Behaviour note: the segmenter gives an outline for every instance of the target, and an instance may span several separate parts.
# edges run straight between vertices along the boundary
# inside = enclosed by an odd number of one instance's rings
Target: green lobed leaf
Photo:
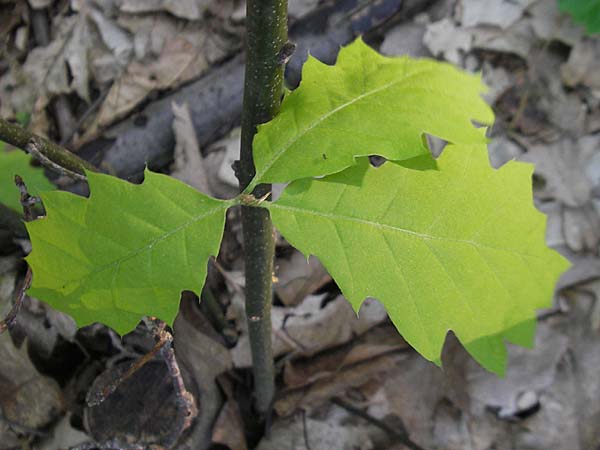
[[[360,38],[340,50],[336,65],[329,66],[310,56],[303,68],[301,85],[283,100],[280,114],[270,122],[259,126],[253,145],[257,174],[253,185],[263,182],[285,182],[296,179],[335,173],[354,164],[356,156],[377,154],[392,160],[402,160],[429,153],[422,134],[428,133],[454,143],[485,142],[485,138],[472,124],[472,119],[487,125],[493,122],[493,112],[479,95],[486,90],[479,76],[471,75],[457,69],[451,65],[431,60],[406,57],[385,57],[370,48]]]
[[[144,184],[135,185],[107,175],[87,173],[91,194],[89,200],[63,191],[41,194],[47,214],[45,218],[27,224],[33,249],[27,260],[33,271],[33,285],[29,293],[47,302],[53,307],[71,315],[80,326],[100,321],[122,334],[134,328],[143,315],[156,316],[172,324],[178,309],[181,290],[192,290],[200,294],[206,275],[208,258],[218,253],[223,231],[226,210],[230,203],[208,197],[179,181],[167,176],[146,171]]]
[[[565,12],[571,15],[574,21],[584,26],[589,34],[600,33],[600,0],[558,0],[559,8],[562,12]]]
[[[19,151],[13,151],[7,152],[3,150],[4,143],[0,143],[0,203],[2,203],[18,212],[22,212],[19,189],[15,186],[14,179],[14,175],[20,175],[26,183],[28,190],[32,195],[37,196],[42,192],[55,189],[54,185],[46,178],[42,169],[30,165],[30,156],[23,152]]]
[[[546,247],[544,238],[546,217],[532,205],[531,165],[513,161],[497,170],[490,167],[484,144],[463,144],[447,147],[438,161],[438,170],[415,170],[388,163],[379,168],[372,168],[364,157],[357,166],[323,179],[301,179],[290,184],[279,199],[270,206],[273,222],[290,243],[306,254],[314,254],[321,260],[357,312],[366,296],[377,298],[384,304],[392,321],[408,342],[425,357],[439,364],[441,349],[448,331],[452,330],[475,359],[486,368],[500,374],[505,370],[506,358],[505,340],[525,346],[533,345],[535,309],[550,306],[555,282],[569,264],[561,255]]]

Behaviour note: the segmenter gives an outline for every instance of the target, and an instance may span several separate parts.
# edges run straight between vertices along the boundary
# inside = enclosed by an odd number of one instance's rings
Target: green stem
[[[257,125],[269,121],[278,113],[283,86],[283,64],[279,56],[287,41],[287,0],[247,0],[246,22],[247,26],[246,60],[239,179],[241,192],[248,186],[255,174],[252,151],[252,144]],[[272,282],[274,247],[273,229],[268,209],[242,205],[242,215],[246,278],[246,309],[251,347],[255,388],[256,410],[263,415],[268,413],[274,394],[274,373],[271,337],[271,322]],[[260,198],[270,191],[271,185],[260,185],[252,192],[256,198]]]
[[[28,147],[35,142],[35,147],[39,154],[33,154],[41,163],[49,168],[64,174],[60,169],[61,168],[69,172],[73,172],[80,175],[85,176],[85,170],[98,171],[94,166],[69,151],[46,139],[32,133],[19,126],[0,118],[0,140],[23,150],[29,153]]]

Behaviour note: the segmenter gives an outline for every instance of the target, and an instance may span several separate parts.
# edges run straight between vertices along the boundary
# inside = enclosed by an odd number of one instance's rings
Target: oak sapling
[[[550,305],[555,281],[569,265],[564,258],[544,244],[546,218],[533,206],[531,185],[532,165],[513,161],[496,170],[489,165],[484,128],[476,128],[472,123],[492,124],[493,113],[479,95],[485,90],[479,76],[470,75],[440,61],[382,57],[360,39],[342,49],[334,67],[310,58],[305,64],[301,86],[286,96],[277,115],[278,104],[269,112],[247,111],[243,148],[254,151],[241,157],[242,193],[232,200],[215,200],[172,178],[146,171],[146,180],[139,186],[105,175],[87,172],[91,195],[88,200],[62,191],[41,194],[48,216],[27,224],[33,249],[27,260],[34,272],[31,294],[72,315],[80,326],[101,321],[121,333],[129,332],[143,316],[155,316],[171,324],[176,314],[181,290],[202,291],[208,257],[218,255],[227,209],[241,205],[246,213],[246,262],[259,284],[247,283],[247,296],[260,300],[247,314],[257,322],[255,365],[261,412],[267,411],[272,395],[272,359],[269,353],[271,327],[268,316],[273,243],[271,220],[289,242],[307,255],[315,254],[323,263],[357,313],[367,295],[380,299],[394,324],[410,344],[426,358],[439,364],[442,345],[448,331],[452,330],[475,359],[487,369],[503,375],[506,364],[505,341],[527,346],[533,343],[536,310]],[[426,132],[451,142],[435,162],[423,137]],[[273,182],[289,183],[277,202],[264,201]],[[246,105],[267,105],[258,85],[250,88]],[[275,56],[287,45],[287,35],[278,29],[278,45],[270,49]],[[377,169],[369,164],[368,155],[382,155],[388,161]],[[276,57],[271,68],[277,75],[271,86],[280,86],[281,74]],[[276,117],[254,129],[261,114]],[[248,245],[258,235],[261,240]]]

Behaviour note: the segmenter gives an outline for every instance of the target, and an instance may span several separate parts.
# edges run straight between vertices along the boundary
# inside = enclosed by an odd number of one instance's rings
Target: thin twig
[[[303,408],[301,411],[303,426],[303,434],[304,442],[306,449],[307,450],[312,450],[309,441],[308,431],[306,415],[306,412]]]
[[[24,149],[44,166],[60,174],[60,175],[68,177],[78,181],[86,181],[87,177],[86,176],[66,168],[48,158],[43,152],[42,142],[34,137],[28,143]]]
[[[36,135],[25,129],[0,118],[0,140],[30,153],[36,157],[40,157],[41,163],[47,162],[46,167],[57,171],[61,174],[65,174],[65,170],[69,173],[75,173],[83,177],[86,170],[95,172],[99,172],[99,169],[67,150],[46,139]],[[27,147],[32,141],[34,145],[33,154]]]
[[[338,397],[331,398],[332,403],[365,420],[384,431],[399,443],[400,443],[412,450],[426,450],[411,440],[406,432],[401,433],[384,422],[376,418],[362,410],[346,402]]]
[[[18,290],[17,291],[16,298],[14,303],[7,315],[4,319],[0,321],[0,334],[4,333],[8,329],[12,328],[16,320],[18,314],[22,306],[25,297],[25,293],[31,285],[32,277],[32,273],[30,268],[28,267],[25,277]]]
[[[38,219],[33,209],[35,205],[41,202],[40,198],[30,195],[28,191],[24,181],[19,175],[15,175],[14,180],[15,184],[19,190],[20,194],[20,203],[22,207],[25,221],[29,222]]]

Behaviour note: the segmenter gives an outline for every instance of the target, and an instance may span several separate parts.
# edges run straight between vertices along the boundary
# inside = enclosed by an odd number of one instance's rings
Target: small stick
[[[17,292],[16,298],[14,303],[7,315],[4,319],[0,321],[0,334],[4,333],[8,329],[12,328],[16,320],[18,314],[22,306],[25,297],[25,293],[31,285],[32,277],[32,273],[30,268],[28,267],[25,277],[19,288]]]
[[[312,450],[309,441],[308,430],[307,423],[306,412],[303,408],[301,411],[303,426],[303,434],[304,442],[306,449],[307,450]]]
[[[44,154],[42,149],[42,145],[40,141],[33,136],[26,145],[25,150],[41,163],[44,166],[62,175],[78,181],[86,181],[87,177],[86,176],[71,170],[53,161]]]
[[[19,175],[15,175],[14,181],[16,185],[20,192],[20,201],[23,211],[25,221],[29,222],[38,219],[33,210],[33,207],[42,201],[38,198],[30,195],[25,184],[23,180]]]
[[[30,153],[26,148],[32,140],[35,142],[34,156],[42,154],[45,161],[49,161],[53,164],[46,166],[54,170],[58,167],[83,176],[86,170],[99,172],[98,168],[69,151],[44,138],[38,136],[19,126],[0,118],[0,140]]]

